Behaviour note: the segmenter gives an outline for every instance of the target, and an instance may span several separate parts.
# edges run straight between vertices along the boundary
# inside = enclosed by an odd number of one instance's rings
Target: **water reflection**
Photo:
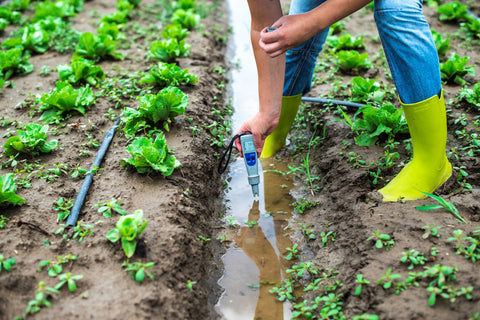
[[[290,205],[295,200],[289,193],[293,183],[286,177],[278,173],[269,170],[285,170],[285,165],[281,163],[274,163],[269,159],[262,159],[262,167],[267,169],[261,177],[260,199],[254,200],[244,171],[243,175],[239,170],[231,176],[230,191],[227,195],[228,203],[228,215],[234,217],[241,223],[241,227],[228,229],[226,234],[228,239],[233,241],[223,259],[225,271],[223,276],[219,283],[225,290],[216,307],[217,312],[226,320],[247,319],[277,320],[290,318],[290,304],[276,301],[275,296],[268,291],[276,284],[280,283],[285,277],[285,271],[289,267],[288,262],[284,258],[286,252],[285,248],[293,246],[288,236],[288,225],[292,209]],[[251,204],[247,216],[244,210],[246,202]],[[244,223],[256,221],[255,226],[249,227]],[[239,187],[246,184],[247,188]],[[243,160],[235,162],[242,164]]]

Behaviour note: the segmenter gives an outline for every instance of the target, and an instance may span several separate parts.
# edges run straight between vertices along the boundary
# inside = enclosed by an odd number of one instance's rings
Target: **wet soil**
[[[315,117],[321,124],[315,133],[311,123],[304,121],[297,126],[297,132],[291,136],[290,150],[278,155],[281,160],[289,159],[299,166],[306,153],[295,153],[295,141],[307,141],[321,131],[326,123],[326,137],[309,150],[311,176],[319,178],[315,183],[321,189],[312,195],[303,175],[295,180],[306,190],[301,195],[308,201],[319,203],[301,215],[297,215],[296,221],[304,224],[313,229],[318,239],[304,243],[304,258],[327,270],[331,268],[339,272],[337,279],[344,285],[337,291],[343,304],[342,310],[347,317],[365,314],[376,314],[381,319],[468,319],[480,311],[480,287],[479,264],[457,254],[453,243],[447,241],[456,229],[464,230],[466,236],[479,227],[480,203],[480,176],[478,156],[449,157],[454,169],[453,176],[436,192],[444,199],[454,204],[461,214],[470,223],[464,224],[456,220],[447,210],[419,211],[416,206],[438,204],[433,198],[402,203],[382,202],[380,194],[376,191],[386,184],[407,162],[409,156],[402,145],[396,149],[400,155],[397,165],[389,169],[382,168],[381,178],[375,186],[368,171],[376,171],[377,167],[361,166],[356,168],[347,153],[353,152],[362,157],[366,164],[379,160],[386,150],[381,146],[359,147],[354,142],[352,132],[344,123],[332,120],[342,116],[332,114],[333,108],[325,112],[326,106],[307,103],[305,109],[309,117]],[[385,289],[376,283],[389,270],[402,276],[401,280],[405,280],[409,272],[423,272],[425,266],[431,267],[435,264],[458,268],[457,277],[452,283],[456,288],[474,286],[471,301],[459,296],[454,302],[439,297],[434,307],[428,305],[430,292],[425,291],[429,281],[421,281],[418,287],[411,287],[396,295],[394,289]],[[432,28],[451,40],[451,51],[470,58],[468,65],[475,65],[476,76],[468,76],[469,88],[480,81],[479,65],[480,59],[479,42],[470,45],[454,36],[459,28],[458,23],[447,23],[439,21],[436,9],[425,7],[424,12]],[[448,134],[447,151],[461,147],[456,130],[465,129],[455,121],[463,112],[469,120],[479,116],[478,112],[455,100],[461,86],[453,84],[444,84],[448,113]],[[345,21],[346,31],[353,35],[362,34],[366,40],[366,51],[371,58],[381,51],[372,15],[361,11]],[[308,95],[312,97],[330,97],[342,100],[349,100],[348,92],[340,90],[332,94],[334,81],[320,81],[326,74],[319,71],[315,74],[318,80]],[[428,259],[424,266],[418,265],[409,271],[408,264],[399,262],[405,252],[414,249],[425,254]],[[389,250],[375,248],[373,241],[365,241],[377,231],[391,235],[396,245]],[[374,78],[383,83],[392,84],[386,68],[377,66],[369,70],[358,72],[360,76]],[[463,191],[456,179],[462,165],[468,173],[467,182],[471,184],[471,190]],[[360,273],[370,282],[359,297],[353,293],[359,284],[355,281]],[[422,227],[432,224],[439,227],[440,237],[421,238],[426,231]],[[322,247],[320,233],[329,231],[336,232],[336,240]],[[346,85],[353,76],[339,72],[334,78]],[[470,122],[465,128],[468,133],[478,133],[479,128]],[[319,60],[329,64],[329,55],[321,55]],[[430,255],[431,247],[436,247],[438,252],[435,257]],[[356,110],[345,110],[352,118]],[[473,4],[472,11],[478,11],[478,4]]]
[[[128,143],[121,129],[118,130],[102,163],[100,173],[95,176],[80,214],[79,222],[94,225],[94,234],[85,238],[80,244],[76,239],[67,241],[54,233],[60,226],[54,206],[59,197],[75,199],[83,179],[75,179],[66,173],[50,183],[33,175],[30,188],[19,188],[17,193],[27,201],[23,206],[2,208],[0,213],[9,220],[4,228],[0,230],[0,253],[6,257],[13,257],[17,263],[11,272],[2,271],[0,275],[0,319],[12,319],[24,313],[29,301],[33,300],[40,281],[53,288],[59,280],[47,276],[46,271],[38,272],[38,262],[69,254],[77,256],[77,260],[65,265],[62,271],[84,276],[77,283],[77,290],[72,294],[65,288],[51,298],[51,306],[29,317],[33,319],[51,319],[61,317],[72,319],[211,319],[216,298],[218,276],[213,244],[204,244],[198,236],[211,237],[219,206],[220,179],[216,172],[217,160],[213,153],[222,151],[211,146],[208,140],[212,135],[209,130],[202,128],[220,120],[212,111],[214,105],[219,110],[224,110],[225,91],[217,83],[225,82],[225,76],[212,71],[216,66],[225,69],[225,41],[217,37],[228,33],[226,8],[220,3],[202,23],[202,28],[191,33],[185,41],[192,46],[190,57],[177,59],[178,66],[199,77],[197,85],[180,87],[188,95],[189,103],[185,115],[179,116],[166,135],[168,146],[183,165],[167,178],[159,174],[139,174],[135,171],[127,170],[120,165],[120,159],[130,157],[125,148]],[[89,135],[101,143],[113,121],[104,116],[110,108],[119,115],[124,106],[136,107],[140,104],[134,97],[118,94],[122,102],[116,110],[118,100],[100,97],[84,116],[75,115],[58,125],[50,125],[50,131],[55,128],[58,135],[50,135],[51,139],[58,139],[60,150],[33,158],[25,157],[29,164],[36,160],[48,170],[61,162],[73,170],[75,163],[87,170],[90,166],[98,149],[92,148],[88,157],[79,156],[80,151],[89,149],[81,146],[90,140]],[[156,18],[163,13],[162,2],[142,1],[141,6],[133,10],[126,38],[131,42],[130,48],[117,49],[127,57],[124,61],[104,61],[99,63],[109,78],[118,78],[124,80],[136,72],[146,72],[153,62],[146,59],[150,43],[160,39],[160,21]],[[0,89],[0,104],[2,119],[39,123],[38,114],[30,117],[28,107],[15,107],[30,94],[41,94],[50,90],[59,79],[55,68],[58,64],[69,63],[72,54],[62,55],[52,50],[45,54],[32,56],[30,60],[35,66],[34,72],[22,77],[12,78],[15,88],[10,86]],[[99,202],[105,202],[114,197],[124,203],[123,207],[129,214],[141,208],[148,223],[136,252],[129,262],[155,262],[151,271],[155,280],[146,279],[142,284],[134,281],[121,265],[127,260],[119,242],[113,244],[104,237],[114,227],[119,215],[106,219],[93,206]],[[115,11],[115,0],[85,2],[84,11],[74,18],[72,27],[78,30],[94,32],[100,17]],[[52,72],[44,78],[39,75],[42,66],[49,66]],[[6,126],[1,128],[0,136],[14,127]],[[13,172],[13,167],[1,169],[2,174]],[[187,286],[188,281],[196,282],[191,291]],[[192,138],[192,128],[198,126],[199,130]],[[2,41],[9,35],[9,28],[1,37]],[[144,34],[132,31],[141,29],[149,31]],[[3,136],[0,142],[3,146],[7,138]],[[213,2],[206,2],[206,7],[212,7]],[[24,169],[20,163],[17,168]]]
[[[59,226],[53,206],[59,197],[74,199],[83,181],[64,175],[50,183],[34,177],[30,188],[20,188],[18,194],[27,200],[24,206],[2,208],[1,214],[10,219],[0,233],[0,254],[15,258],[17,263],[11,272],[0,272],[0,319],[10,319],[23,314],[40,281],[54,287],[57,281],[38,269],[38,262],[69,254],[77,255],[78,259],[64,266],[64,271],[83,275],[74,294],[64,288],[51,299],[51,306],[30,317],[34,319],[52,319],[60,316],[75,319],[213,319],[217,317],[213,309],[219,289],[216,283],[221,271],[218,243],[213,240],[204,245],[198,235],[213,239],[217,232],[221,177],[216,174],[217,159],[212,154],[219,151],[205,142],[212,135],[205,129],[192,136],[192,126],[202,127],[220,119],[211,112],[213,104],[220,110],[225,93],[215,82],[225,81],[224,76],[211,71],[218,66],[225,68],[225,43],[217,36],[226,34],[228,25],[225,6],[221,5],[206,19],[202,20],[204,28],[190,34],[186,41],[192,45],[192,56],[178,60],[179,65],[197,75],[201,81],[193,87],[181,87],[188,94],[190,103],[185,116],[181,116],[166,135],[169,147],[183,166],[170,176],[144,175],[123,169],[119,160],[129,156],[125,149],[128,140],[118,131],[101,166],[101,174],[96,176],[80,215],[80,221],[95,225],[93,234],[79,243],[75,240],[67,241],[54,233]],[[480,310],[480,281],[477,264],[455,254],[452,243],[446,241],[454,229],[463,229],[468,233],[478,228],[480,175],[478,158],[463,156],[458,160],[450,159],[455,167],[465,166],[472,189],[461,193],[454,176],[438,191],[442,197],[456,206],[469,224],[460,224],[447,211],[419,212],[415,206],[435,203],[430,199],[404,203],[383,203],[375,192],[399,171],[399,166],[382,172],[383,180],[374,186],[366,168],[353,168],[351,163],[340,155],[345,140],[352,145],[346,150],[361,154],[366,161],[377,160],[385,152],[382,146],[356,147],[350,130],[340,122],[332,122],[327,126],[326,139],[310,152],[312,174],[319,177],[320,190],[313,197],[308,190],[299,194],[319,204],[295,218],[313,229],[318,238],[302,244],[304,260],[310,260],[325,269],[334,268],[339,272],[344,313],[349,317],[363,313],[376,314],[382,319],[467,319]],[[414,248],[429,257],[428,266],[439,264],[459,267],[454,286],[475,288],[470,301],[461,296],[454,303],[439,298],[434,308],[429,307],[425,282],[396,295],[375,283],[389,269],[405,278],[409,271],[400,261],[403,252]],[[100,97],[83,117],[73,116],[57,129],[61,150],[34,158],[48,169],[59,163],[88,168],[94,158],[95,148],[87,158],[78,156],[84,142],[88,142],[87,134],[100,141],[113,123],[103,115],[118,102]],[[118,218],[104,218],[93,205],[117,197],[129,213],[141,208],[148,225],[143,235],[143,244],[130,262],[156,262],[151,271],[156,281],[135,282],[121,267],[125,257],[120,245],[110,243],[105,237]],[[27,108],[15,108],[29,93],[40,94],[54,87],[58,77],[55,71],[45,78],[38,75],[41,67],[68,63],[71,56],[50,52],[30,58],[36,70],[27,76],[13,78],[16,88],[6,87],[0,89],[0,106],[4,119],[38,123],[38,115],[30,117]],[[149,63],[145,58],[150,38],[128,33],[134,44],[130,49],[120,49],[128,58],[123,61],[107,61],[100,64],[111,77],[147,70]],[[76,17],[73,27],[82,31],[94,31],[98,18],[91,14],[94,9],[101,15],[114,12],[114,0],[85,2],[85,10]],[[367,43],[367,52],[373,54],[380,51],[372,15],[359,13],[346,21],[347,31],[374,36]],[[470,119],[479,114],[449,101],[459,92],[460,86],[446,85],[445,90],[450,113],[448,151],[459,144],[454,134],[456,113],[467,113]],[[377,249],[367,239],[377,229],[394,237],[395,246],[388,251]],[[146,0],[131,20],[146,28],[159,22],[143,12],[158,14]],[[433,28],[445,34],[454,33],[459,27],[439,22],[434,9],[425,8],[426,15]],[[471,64],[480,64],[478,45],[472,48],[462,47],[460,39],[451,41],[459,55],[469,55]],[[356,275],[361,273],[369,280],[361,296],[354,296]],[[440,227],[441,237],[422,238],[422,227],[431,224]],[[309,95],[316,96],[330,93],[330,84],[316,84]],[[337,232],[336,241],[322,246],[320,234],[327,231]],[[386,80],[384,68],[375,68],[360,75]],[[291,146],[278,155],[281,159],[295,163],[299,157],[288,158],[293,154]],[[337,116],[327,111],[321,120],[325,123]],[[476,66],[477,75],[469,79],[472,84],[480,81],[480,68]],[[435,259],[428,254],[433,245],[439,250]],[[399,148],[400,158],[405,162],[409,154]],[[188,280],[196,282],[191,292],[187,287]],[[13,172],[11,167],[0,170],[2,174]],[[300,177],[297,182],[301,191],[305,185]],[[1,136],[14,127],[2,127]],[[137,106],[139,101],[131,100],[126,105]],[[311,105],[311,110],[323,110],[321,106]],[[473,4],[473,11],[479,14],[478,4]],[[308,137],[313,133],[302,131],[301,135]],[[422,266],[416,266],[413,271],[423,271]],[[346,83],[350,76],[340,75]]]

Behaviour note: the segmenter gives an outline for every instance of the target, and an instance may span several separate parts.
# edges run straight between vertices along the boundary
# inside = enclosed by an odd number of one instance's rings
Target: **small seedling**
[[[198,283],[195,281],[188,280],[187,285],[186,285],[189,290],[192,291],[193,291],[193,286]]]
[[[39,288],[36,292],[34,300],[29,301],[27,308],[23,317],[25,319],[28,314],[33,314],[41,310],[41,308],[45,306],[48,307],[52,304],[48,301],[48,297],[52,296],[52,293],[58,293],[60,292],[56,289],[49,287],[45,287],[45,283],[43,281],[39,282]]]
[[[336,232],[330,231],[326,233],[324,232],[322,232],[320,236],[322,241],[321,247],[324,247],[327,243],[329,238],[333,243],[336,239]]]
[[[64,221],[70,214],[70,210],[73,206],[74,202],[74,199],[65,199],[61,196],[55,203],[56,206],[53,207],[53,210],[57,211],[58,216],[57,217],[57,222],[62,221]]]
[[[370,237],[365,240],[368,241],[375,240],[375,247],[380,249],[384,247],[386,251],[390,250],[388,249],[394,246],[394,240],[387,234],[380,234],[378,228],[375,233]]]
[[[79,243],[83,241],[84,237],[94,234],[93,230],[90,230],[95,227],[93,225],[85,224],[80,221],[78,221],[76,226],[73,229],[74,232],[71,238],[69,238],[67,233],[63,235],[63,238],[69,241],[69,240],[78,238]],[[67,227],[65,224],[61,224],[61,227],[54,232],[57,234],[63,233]],[[103,221],[98,221],[97,224],[102,222]]]
[[[208,243],[206,242],[211,241],[211,239],[203,236],[202,235],[198,235],[198,237],[203,244]]]
[[[361,293],[362,289],[362,285],[365,284],[365,285],[370,283],[370,281],[366,280],[363,276],[362,274],[357,274],[356,284],[357,283],[359,284],[356,289],[355,291],[355,295],[359,296]]]
[[[62,273],[63,269],[62,265],[69,262],[70,261],[77,260],[77,257],[70,254],[67,255],[62,257],[63,256],[56,256],[56,261],[51,261],[45,260],[40,262],[38,271],[40,272],[45,267],[47,267],[47,272],[50,277],[54,277],[61,273]]]
[[[257,225],[257,221],[246,221],[245,224],[250,228],[251,228]]]
[[[289,247],[286,248],[287,252],[288,250],[289,252],[285,258],[285,259],[290,261],[291,260],[295,258],[300,258],[300,255],[298,255],[299,250],[297,249],[298,245],[296,242],[291,248]]]
[[[108,199],[105,203],[99,202],[93,206],[97,208],[98,208],[97,212],[102,213],[104,217],[109,218],[111,217],[114,212],[115,212],[121,215],[126,215],[127,213],[126,211],[122,209],[121,205],[123,205],[123,203],[117,199],[113,198],[109,200]]]
[[[15,259],[13,258],[4,258],[4,256],[0,254],[0,273],[2,270],[11,271],[11,269],[16,263]]]
[[[139,262],[129,263],[128,259],[127,261],[122,264],[122,267],[124,267],[126,272],[130,272],[129,273],[132,277],[134,279],[138,282],[143,282],[143,281],[145,277],[145,273],[153,282],[154,278],[153,276],[149,271],[145,270],[148,268],[150,269],[154,266],[154,262],[143,263]]]
[[[0,229],[3,229],[7,223],[10,219],[2,215],[0,215]]]
[[[400,260],[403,263],[410,263],[409,267],[407,268],[410,270],[414,268],[414,266],[418,265],[422,265],[426,262],[429,261],[424,257],[423,253],[421,253],[415,250],[416,249],[412,249],[406,252],[402,252],[403,256]]]
[[[388,289],[393,286],[391,285],[396,285],[395,280],[401,278],[401,275],[399,274],[391,274],[391,269],[389,268],[385,274],[378,280],[377,284],[382,285],[383,283],[383,287],[384,289]]]
[[[451,203],[450,203],[443,199],[439,196],[424,192],[421,192],[431,198],[436,200],[439,204],[440,205],[429,205],[416,207],[417,210],[427,211],[428,210],[432,210],[436,209],[443,208],[447,210],[452,213],[453,216],[459,221],[465,223],[467,223],[467,221],[461,217],[457,208]]]
[[[75,292],[77,287],[76,282],[74,281],[76,281],[83,278],[83,275],[73,275],[70,273],[59,274],[58,278],[60,281],[55,287],[56,290],[59,290],[66,283],[70,292]]]
[[[117,242],[115,241],[121,240],[122,246],[127,257],[128,258],[132,257],[136,249],[137,241],[141,234],[145,230],[148,220],[142,222],[143,218],[143,210],[136,210],[133,214],[120,217],[120,218],[116,224],[116,228],[109,231],[106,237],[112,242]]]
[[[426,231],[425,232],[422,236],[422,239],[426,239],[430,236],[435,237],[440,237],[440,233],[437,231],[442,227],[440,226],[434,226],[434,224],[430,224],[430,225],[423,226],[422,229]]]
[[[304,236],[307,240],[312,240],[316,239],[316,237],[314,233],[314,229],[308,229],[306,225],[301,223],[298,224],[301,226],[301,231]]]

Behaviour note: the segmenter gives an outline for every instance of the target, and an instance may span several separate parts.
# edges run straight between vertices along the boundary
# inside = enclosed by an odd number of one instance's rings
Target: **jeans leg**
[[[419,102],[440,94],[441,86],[441,80],[438,56],[429,26],[422,12],[422,0],[375,0],[374,16],[390,70],[402,103],[410,104]]]
[[[319,33],[315,36],[294,48],[287,51],[286,56],[286,66],[283,96],[292,96],[300,94],[306,94],[310,89],[316,60],[326,40],[328,33],[328,28]],[[290,14],[297,14],[307,12],[313,9],[327,0],[292,0],[290,8]]]

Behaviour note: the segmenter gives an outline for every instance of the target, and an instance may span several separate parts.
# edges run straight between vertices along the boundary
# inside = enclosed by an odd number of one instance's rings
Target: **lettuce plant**
[[[450,48],[450,39],[446,38],[443,38],[442,35],[434,30],[431,30],[432,35],[435,45],[437,49],[438,54],[442,56],[446,54],[446,53]]]
[[[15,24],[20,22],[21,18],[21,14],[18,12],[8,7],[4,6],[0,6],[0,18],[6,21],[10,24]]]
[[[101,82],[105,77],[104,71],[100,66],[96,66],[93,61],[86,59],[80,58],[78,59],[74,59],[71,63],[71,65],[58,65],[57,68],[58,73],[61,80],[74,84],[85,82],[93,86],[95,86]]]
[[[470,58],[469,56],[464,57],[460,57],[457,53],[452,53],[446,62],[440,64],[441,79],[447,83],[455,83],[461,85],[465,85],[467,82],[463,78],[466,74],[475,75],[475,71],[474,66],[466,66]]]
[[[157,95],[150,94],[140,97],[141,104],[137,110],[127,107],[122,112],[123,117],[121,121],[125,124],[124,131],[126,136],[133,137],[138,131],[146,129],[149,123],[153,124],[162,123],[165,130],[169,131],[169,124],[173,121],[175,117],[181,114],[184,114],[185,110],[188,105],[188,98],[181,90],[176,87],[166,87],[160,91]]]
[[[479,83],[474,84],[472,89],[466,87],[460,90],[458,97],[458,98],[461,102],[463,100],[476,107],[477,110],[480,110],[480,81]]]
[[[129,21],[128,16],[130,12],[130,10],[120,10],[122,11],[117,11],[111,14],[103,16],[100,22],[103,23],[105,22],[108,23],[123,24]]]
[[[75,4],[66,0],[60,0],[53,2],[46,0],[38,3],[35,9],[35,13],[33,19],[33,23],[43,19],[47,17],[56,17],[63,18],[72,17],[76,16],[76,11],[80,11],[80,6],[75,6]],[[83,0],[81,6],[83,8]]]
[[[79,58],[84,58],[92,60],[96,62],[102,59],[110,57],[116,60],[123,60],[123,56],[120,52],[115,52],[116,46],[116,42],[109,36],[104,34],[96,35],[89,32],[85,32],[80,36],[78,44],[73,56],[74,59]]]
[[[453,1],[439,6],[437,10],[439,14],[439,20],[444,21],[471,21],[474,19],[467,13],[467,6],[462,4],[457,1]]]
[[[127,215],[120,217],[116,224],[116,228],[110,230],[106,236],[106,238],[112,242],[116,242],[120,240],[122,244],[122,247],[127,257],[128,258],[132,257],[135,252],[138,239],[142,233],[144,231],[148,221],[142,222],[143,218],[143,210],[136,210],[133,214]]]
[[[365,49],[364,40],[361,36],[352,36],[351,34],[347,33],[345,34],[338,37],[336,36],[332,36],[328,38],[328,45],[334,49],[334,51],[342,50],[361,49]]]
[[[130,153],[133,158],[125,159],[121,159],[121,165],[126,166],[124,167],[132,166],[136,168],[137,172],[141,173],[160,172],[162,175],[167,176],[171,175],[175,169],[181,166],[181,164],[169,151],[164,134],[161,132],[156,135],[154,142],[152,138],[142,137],[138,137],[125,149]]]
[[[44,111],[40,119],[42,121],[46,123],[51,123],[59,121],[62,117],[64,113],[69,113],[72,111],[76,111],[84,115],[86,111],[85,108],[95,103],[95,98],[92,90],[88,85],[85,87],[81,87],[78,89],[74,89],[70,83],[58,81],[56,90],[50,93],[45,93],[40,99],[41,105],[39,109],[40,111]]]
[[[120,30],[117,24],[114,23],[102,22],[97,29],[97,33],[100,35],[105,35],[110,36],[113,40],[117,40],[121,37],[125,38],[125,35],[120,33]]]
[[[163,87],[170,86],[177,86],[183,83],[188,84],[196,84],[199,78],[192,74],[189,74],[187,69],[183,70],[174,63],[170,64],[162,62],[159,62],[156,66],[152,67],[148,74],[141,79],[140,83],[153,84],[157,84]]]
[[[384,99],[385,95],[385,91],[380,90],[380,84],[373,79],[365,79],[361,77],[354,77],[351,81],[351,88],[352,100],[356,102],[365,101],[373,101],[379,103]]]
[[[9,173],[0,177],[0,205],[11,204],[17,205],[25,203],[24,199],[16,194],[17,188],[13,177],[13,173]]]
[[[8,26],[10,24],[9,21],[3,18],[0,18],[0,32],[4,31]]]
[[[406,120],[402,117],[403,113],[403,109],[397,109],[395,106],[388,104],[382,106],[379,108],[375,108],[369,105],[360,108],[358,112],[363,113],[363,119],[358,119],[353,122],[352,126],[352,130],[356,131],[359,135],[355,139],[356,144],[362,146],[367,146],[375,144],[375,143],[382,134],[393,137],[397,134],[403,134],[408,132],[408,128]]]
[[[462,23],[461,25],[461,29],[465,30],[468,35],[472,37],[480,38],[480,21],[479,19],[475,19],[470,23]]]
[[[0,51],[0,74],[3,74],[3,79],[7,80],[13,75],[23,75],[29,73],[33,71],[34,67],[32,63],[28,62],[30,55],[24,55],[23,48],[14,48],[4,51]]]
[[[32,52],[39,53],[43,53],[47,51],[49,47],[50,36],[48,32],[44,30],[37,24],[31,24],[24,27],[20,29],[18,37],[9,38],[4,41],[1,48],[11,49],[9,48],[21,47],[25,50]]]
[[[37,155],[41,152],[45,154],[57,149],[59,141],[55,140],[48,141],[48,137],[47,134],[49,127],[48,125],[42,125],[34,123],[30,123],[25,126],[25,130],[17,130],[17,136],[13,136],[9,138],[4,145],[6,156],[15,155],[19,153],[23,153]]]
[[[336,63],[341,70],[345,72],[349,72],[354,71],[360,69],[369,69],[372,65],[368,58],[368,53],[361,54],[355,50],[342,50],[336,53],[337,60]]]
[[[29,4],[30,4],[30,0],[12,0],[8,5],[11,10],[18,11],[22,11],[28,8]]]
[[[200,15],[194,13],[193,9],[186,9],[188,10],[181,9],[177,9],[173,14],[170,21],[174,24],[179,24],[183,27],[189,30],[196,29],[199,25],[200,19]]]
[[[183,40],[188,36],[190,32],[189,30],[182,27],[182,25],[178,24],[171,24],[166,26],[163,30],[161,34],[165,39],[176,39],[179,41]]]
[[[190,51],[191,45],[186,44],[185,40],[178,40],[173,38],[169,39],[160,41],[156,41],[151,44],[150,51],[150,58],[154,59],[158,59],[165,62],[173,62],[177,58],[183,57],[187,57],[190,55]]]

